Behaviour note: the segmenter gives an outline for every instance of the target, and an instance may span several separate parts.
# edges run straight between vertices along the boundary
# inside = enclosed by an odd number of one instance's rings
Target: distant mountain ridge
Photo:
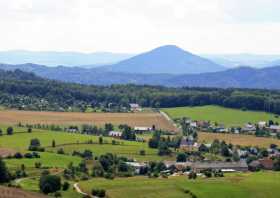
[[[280,61],[280,55],[268,55],[248,54],[203,54],[202,57],[205,57],[211,60],[216,63],[224,66],[228,68],[232,68],[239,67],[243,65],[247,65],[252,67],[259,68],[270,67],[275,65],[279,65]],[[279,61],[277,64],[277,60]]]
[[[111,72],[131,73],[146,74],[189,74],[198,73],[213,72],[225,70],[225,67],[219,65],[209,60],[193,54],[182,49],[174,45],[165,45],[167,46],[162,46],[142,54],[137,55],[126,60],[120,61],[119,63],[97,68],[102,71]]]
[[[41,65],[54,66],[62,65],[67,66],[83,66],[91,68],[106,64],[112,64],[131,57],[134,55],[132,54],[119,53],[103,52],[90,53],[70,52],[65,52],[45,51],[39,52],[20,50],[14,51],[0,51],[0,63],[13,64],[17,64],[32,63]]]
[[[280,75],[280,66],[258,69],[247,67],[241,67],[219,72],[206,73],[200,74],[184,74],[180,75],[168,74],[134,74],[115,72],[106,72],[95,69],[90,69],[75,67],[48,67],[40,65],[31,64],[11,65],[0,64],[0,69],[7,70],[13,70],[20,69],[24,71],[32,72],[41,77],[67,82],[73,82],[83,84],[106,85],[118,84],[159,85],[173,87],[181,87],[185,86],[194,87],[206,87],[229,88],[231,87],[236,88],[250,88],[273,89],[280,89],[279,77]]]

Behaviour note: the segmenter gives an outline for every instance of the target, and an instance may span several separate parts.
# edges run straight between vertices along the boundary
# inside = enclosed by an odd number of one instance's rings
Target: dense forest
[[[34,110],[69,111],[69,110],[84,111],[89,107],[96,108],[112,108],[121,109],[128,107],[129,103],[138,103],[145,107],[153,107],[157,108],[162,107],[193,106],[209,105],[212,104],[226,107],[239,108],[251,110],[260,110],[280,114],[280,91],[276,91],[252,89],[230,89],[183,87],[185,88],[170,88],[159,86],[131,85],[133,84],[125,85],[97,86],[83,85],[71,83],[67,83],[40,78],[33,74],[20,71],[21,70],[9,71],[0,70],[0,105],[10,108]]]

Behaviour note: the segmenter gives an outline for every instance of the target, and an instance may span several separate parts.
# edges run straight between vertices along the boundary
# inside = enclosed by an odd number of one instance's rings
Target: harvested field
[[[276,144],[276,145],[280,146],[280,140],[274,138],[256,137],[252,135],[247,135],[231,134],[211,133],[207,133],[201,132],[199,133],[198,134],[199,142],[203,142],[204,140],[207,144],[207,142],[211,142],[216,139],[221,140],[219,141],[223,140],[228,143],[232,143],[233,145],[250,146],[268,147],[272,144]]]
[[[40,123],[43,124],[58,124],[63,125],[78,124],[94,124],[99,126],[103,126],[104,124],[109,122],[115,125],[123,124],[127,124],[133,127],[136,126],[143,126],[150,127],[153,125],[160,129],[173,131],[177,129],[164,117],[159,113],[97,113],[90,113],[68,112],[47,112],[25,111],[19,111],[9,110],[7,111],[0,111],[0,120],[2,124],[16,124],[20,122],[24,124],[36,124]]]
[[[16,152],[15,150],[7,148],[0,148],[0,157],[4,158],[10,156],[14,155]]]
[[[0,198],[46,198],[48,197],[40,194],[34,193],[33,193],[21,190],[21,189],[16,188],[12,188],[1,186],[0,187]]]

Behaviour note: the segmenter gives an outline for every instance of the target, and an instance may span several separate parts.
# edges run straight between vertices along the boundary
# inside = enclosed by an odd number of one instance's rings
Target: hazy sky
[[[80,51],[88,52],[101,51],[126,52],[133,53],[143,51],[166,44],[175,44],[187,50],[197,53],[267,53],[280,54],[280,0],[0,0],[0,50],[24,49],[31,50]]]

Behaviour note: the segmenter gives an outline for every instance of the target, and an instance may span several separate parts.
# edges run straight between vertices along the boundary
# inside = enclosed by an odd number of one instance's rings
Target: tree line
[[[185,87],[179,88],[174,88],[158,86],[138,85],[129,84],[125,85],[98,86],[90,85],[84,85],[72,83],[67,83],[40,78],[31,73],[27,73],[19,70],[12,71],[0,71],[0,105],[10,108],[33,110],[72,111],[85,111],[88,107],[104,109],[113,108],[119,111],[124,108],[128,108],[130,103],[137,103],[144,107],[162,108],[167,107],[192,106],[213,105],[218,105],[226,107],[236,108],[246,110],[258,110],[280,114],[280,92],[276,90],[240,89],[228,88],[230,89],[208,88]]]

